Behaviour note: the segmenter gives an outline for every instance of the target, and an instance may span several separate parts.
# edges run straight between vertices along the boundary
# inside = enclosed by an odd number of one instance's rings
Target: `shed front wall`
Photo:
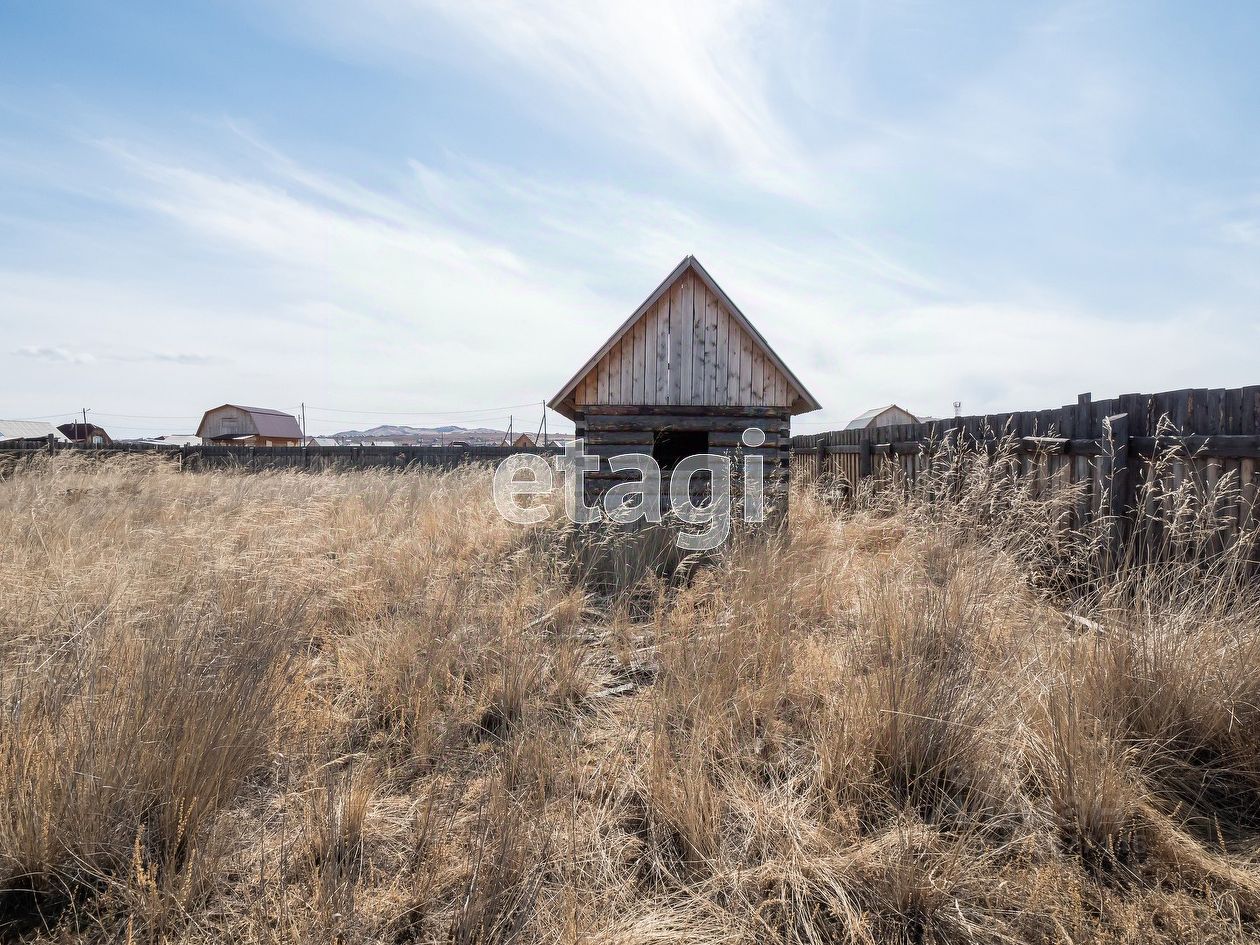
[[[715,294],[691,272],[687,272],[581,379],[572,393],[576,410],[590,413],[600,406],[737,406],[790,408],[800,395],[789,381]]]
[[[744,409],[728,406],[719,415],[702,412],[704,408],[606,407],[593,406],[576,421],[576,435],[584,439],[584,453],[600,458],[598,471],[586,474],[585,495],[588,506],[597,504],[610,486],[619,481],[633,481],[639,478],[635,472],[613,472],[608,462],[611,457],[628,453],[652,453],[656,434],[665,431],[702,431],[708,434],[710,453],[734,457],[738,453],[743,456],[757,455],[763,458],[766,476],[765,495],[768,502],[785,506],[790,464],[790,416],[786,408],[752,407]],[[765,443],[757,449],[742,446],[741,435],[748,428],[759,428],[765,436]],[[668,507],[668,483],[662,482],[664,505]]]

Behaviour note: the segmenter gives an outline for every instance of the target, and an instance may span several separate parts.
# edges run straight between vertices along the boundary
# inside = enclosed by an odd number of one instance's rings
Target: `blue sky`
[[[545,400],[684,255],[694,252],[825,406],[794,424],[802,432],[835,427],[867,407],[894,401],[926,415],[1042,407],[1123,392],[1260,383],[1260,6],[1249,3],[659,3],[461,2],[41,3],[0,0],[0,416],[62,418],[86,405],[116,435],[190,431],[203,408],[226,401],[290,408],[305,400],[313,432],[386,422],[535,425]]]

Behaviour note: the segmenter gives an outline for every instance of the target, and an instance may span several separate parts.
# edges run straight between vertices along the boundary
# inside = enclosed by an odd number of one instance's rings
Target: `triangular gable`
[[[590,405],[697,406],[778,406],[795,415],[821,408],[750,322],[693,256],[687,256],[549,402],[549,407],[570,418]]]
[[[922,421],[915,415],[895,404],[891,404],[881,407],[873,408],[856,417],[843,428],[849,430],[880,426],[879,421],[892,412],[902,417],[909,418],[904,420],[899,419],[893,422],[917,423]]]

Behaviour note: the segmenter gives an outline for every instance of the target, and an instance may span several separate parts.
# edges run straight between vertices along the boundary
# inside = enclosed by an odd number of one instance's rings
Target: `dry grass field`
[[[632,582],[625,554],[613,586],[589,579],[592,559],[560,525],[521,529],[499,519],[482,468],[442,474],[183,474],[145,459],[96,463],[59,456],[0,482],[0,941],[466,943],[1260,942],[1260,598],[1193,517],[1165,507],[1181,551],[1163,566],[1105,559],[1095,535],[1065,536],[1054,526],[1071,502],[1000,485],[977,463],[954,501],[868,500],[841,514],[820,492],[799,489],[785,534],[742,538],[719,560],[668,582]]]

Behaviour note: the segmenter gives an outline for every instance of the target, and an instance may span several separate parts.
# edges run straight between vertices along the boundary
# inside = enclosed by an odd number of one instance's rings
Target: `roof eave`
[[[694,256],[688,256],[685,262],[689,262],[710,289],[715,292],[737,317],[742,325],[763,348],[796,391],[799,399],[807,405],[804,409],[797,410],[794,403],[789,409],[793,415],[810,412],[821,409],[821,405],[805,387],[759,331],[705,269]]]
[[[575,402],[570,398],[560,399],[558,396],[548,401],[546,405],[548,408],[570,420],[576,419],[577,410]]]
[[[573,418],[560,407],[574,390],[579,382],[638,319],[646,311],[659,300],[672,283],[695,261],[693,256],[688,255],[668,274],[656,288],[609,337],[547,404],[555,410],[572,419]]]

